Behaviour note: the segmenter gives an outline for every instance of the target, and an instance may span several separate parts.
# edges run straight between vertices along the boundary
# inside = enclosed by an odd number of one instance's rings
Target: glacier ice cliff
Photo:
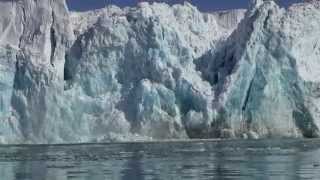
[[[8,144],[31,143],[70,143],[194,138],[256,138],[279,137],[319,137],[320,122],[320,1],[315,1],[302,3],[293,5],[287,9],[281,8],[273,1],[257,1],[247,10],[233,10],[209,13],[202,13],[190,4],[169,6],[163,3],[141,3],[136,7],[121,9],[115,6],[88,12],[69,12],[64,0],[18,1],[0,0],[0,7],[0,143]]]

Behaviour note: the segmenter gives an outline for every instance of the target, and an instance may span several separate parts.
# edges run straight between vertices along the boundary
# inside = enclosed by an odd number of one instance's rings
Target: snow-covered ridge
[[[319,0],[295,5],[286,10],[279,7],[272,1],[258,1],[248,10],[233,10],[221,12],[202,13],[189,3],[171,6],[163,3],[141,3],[138,7],[121,9],[115,6],[110,6],[103,9],[81,13],[68,11],[64,0],[23,1],[0,1],[0,122],[0,139],[2,143],[69,143],[153,139],[190,138],[248,138],[271,137],[315,137],[319,136],[320,117],[319,82],[320,26]]]

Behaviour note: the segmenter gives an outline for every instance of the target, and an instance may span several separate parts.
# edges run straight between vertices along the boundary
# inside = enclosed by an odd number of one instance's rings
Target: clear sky
[[[67,0],[68,4],[70,10],[82,11],[101,8],[105,6],[110,3],[115,4],[122,7],[125,6],[134,6],[140,0]],[[246,8],[248,5],[249,0],[187,0],[196,6],[202,11],[207,11],[222,10],[229,9],[242,8]],[[301,0],[280,0],[282,5],[287,6],[293,3],[303,1]],[[166,2],[170,4],[181,3],[185,1],[186,0],[159,0],[162,2]],[[153,0],[149,0],[147,1],[151,1]]]

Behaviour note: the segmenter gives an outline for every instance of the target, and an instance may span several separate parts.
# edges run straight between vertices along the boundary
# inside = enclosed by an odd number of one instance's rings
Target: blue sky
[[[68,4],[70,10],[82,11],[101,8],[105,6],[110,2],[117,5],[122,7],[125,6],[133,6],[140,0],[67,0]],[[245,8],[247,7],[248,3],[249,0],[187,0],[196,6],[202,11],[224,10],[226,9]],[[299,2],[302,0],[281,0],[281,4],[286,6],[295,2]],[[185,1],[186,0],[163,0],[160,2],[166,2],[170,4],[181,3]]]

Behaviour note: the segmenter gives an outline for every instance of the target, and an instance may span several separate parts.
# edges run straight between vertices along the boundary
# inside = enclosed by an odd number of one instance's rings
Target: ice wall
[[[121,9],[115,6],[83,13],[69,12],[63,0],[23,1],[4,1],[0,2],[0,122],[0,143],[67,143],[121,141],[184,138],[248,138],[271,137],[317,137],[319,133],[319,71],[320,63],[318,59],[320,51],[318,46],[319,38],[319,1],[294,5],[287,10],[279,8],[273,1],[256,1],[249,10],[234,10],[210,13],[202,13],[189,4],[171,6],[161,3],[140,3],[137,7]]]
[[[215,129],[221,129],[220,124],[215,124],[222,121],[232,136],[255,137],[277,137],[281,136],[288,137],[319,137],[319,131],[319,107],[317,95],[318,81],[316,76],[318,60],[318,49],[316,45],[319,40],[317,33],[319,25],[318,14],[319,2],[308,3],[295,5],[288,10],[281,9],[272,1],[267,1],[263,3],[259,3],[246,13],[246,18],[242,21],[237,29],[229,38],[219,50],[204,56],[199,66],[205,78],[214,86],[215,90],[218,118],[213,121]],[[314,49],[309,49],[311,45]]]

